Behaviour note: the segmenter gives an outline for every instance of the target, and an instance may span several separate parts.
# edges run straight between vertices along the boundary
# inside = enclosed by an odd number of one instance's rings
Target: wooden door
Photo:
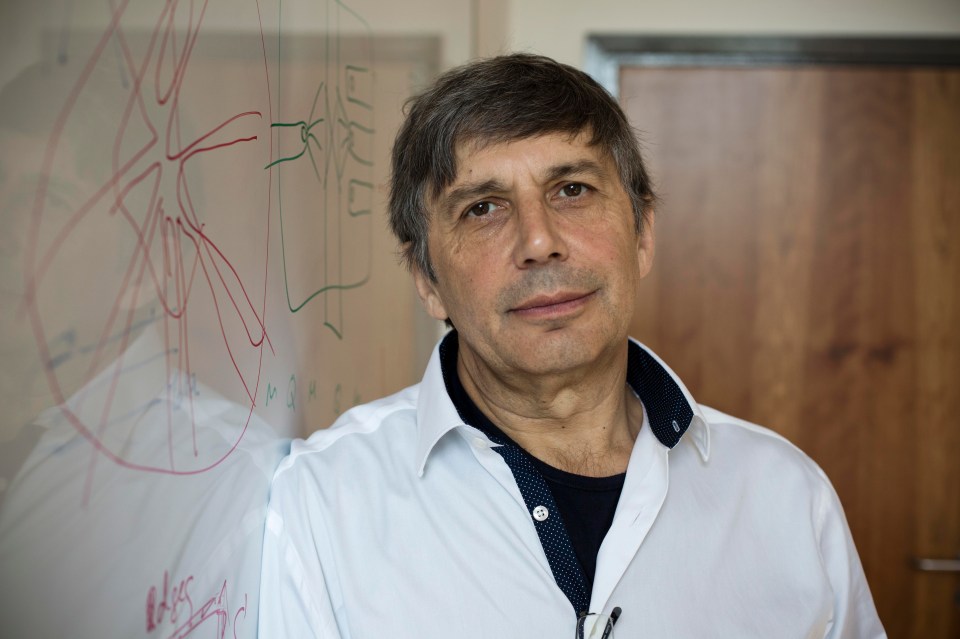
[[[955,574],[918,572],[911,565],[912,557],[956,557],[960,551],[960,70],[898,67],[785,66],[764,68],[621,68],[620,99],[642,136],[662,200],[657,213],[657,253],[653,272],[644,284],[631,332],[662,355],[688,383],[697,400],[779,431],[813,457],[826,470],[841,497],[882,621],[891,637],[960,638],[960,580]]]

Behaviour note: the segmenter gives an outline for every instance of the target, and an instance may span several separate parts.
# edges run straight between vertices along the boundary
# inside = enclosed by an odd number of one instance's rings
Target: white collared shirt
[[[577,616],[554,578],[532,520],[545,514],[528,510],[512,473],[485,434],[463,422],[446,392],[437,348],[421,383],[390,397],[352,409],[333,426],[295,444],[275,475],[266,525],[260,610],[261,637],[573,638]],[[644,401],[644,423],[634,444],[615,518],[600,548],[589,611],[608,614],[615,606],[623,609],[614,636],[674,639],[714,637],[885,637],[837,496],[821,470],[797,448],[772,432],[699,405],[667,366],[650,353],[663,381],[685,398],[693,415],[672,448],[660,441],[651,426],[652,401]]]

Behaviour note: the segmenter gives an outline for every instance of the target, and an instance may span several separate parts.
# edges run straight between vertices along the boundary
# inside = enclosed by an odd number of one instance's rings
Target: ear
[[[433,318],[444,322],[449,317],[447,313],[440,294],[437,288],[437,283],[432,280],[415,265],[411,265],[411,270],[419,297],[427,313]]]
[[[652,267],[655,250],[655,216],[652,210],[650,214],[644,221],[644,227],[642,233],[637,237],[638,259],[641,278],[646,276],[650,271]]]

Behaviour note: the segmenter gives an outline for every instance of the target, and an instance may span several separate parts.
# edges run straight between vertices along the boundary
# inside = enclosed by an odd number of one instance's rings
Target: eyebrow
[[[498,180],[494,179],[487,180],[463,184],[445,194],[440,198],[441,204],[441,209],[447,216],[451,216],[455,213],[455,209],[463,202],[488,195],[497,192],[502,192],[507,190],[506,186]]]
[[[601,165],[592,160],[585,159],[575,162],[558,165],[551,167],[547,174],[547,182],[555,181],[573,175],[587,175],[604,180],[606,179],[606,172]]]
[[[469,182],[459,186],[440,197],[441,209],[448,216],[453,215],[461,203],[495,193],[507,191],[508,187],[502,182],[496,179],[489,179],[484,181]],[[553,182],[569,176],[586,175],[605,181],[607,177],[606,172],[600,164],[592,160],[586,159],[579,161],[561,164],[549,167],[544,182]]]

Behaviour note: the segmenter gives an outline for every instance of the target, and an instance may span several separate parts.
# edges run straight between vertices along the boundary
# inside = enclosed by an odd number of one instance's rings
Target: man
[[[640,279],[650,270],[654,250],[653,192],[629,125],[615,101],[584,73],[539,56],[513,55],[473,63],[450,72],[414,101],[394,147],[391,220],[428,313],[455,328],[437,346],[421,384],[353,410],[332,427],[295,446],[274,477],[266,534],[260,622],[263,636],[372,637],[871,637],[884,636],[840,504],[825,475],[802,452],[771,432],[698,405],[676,376],[651,351],[626,337]]]

